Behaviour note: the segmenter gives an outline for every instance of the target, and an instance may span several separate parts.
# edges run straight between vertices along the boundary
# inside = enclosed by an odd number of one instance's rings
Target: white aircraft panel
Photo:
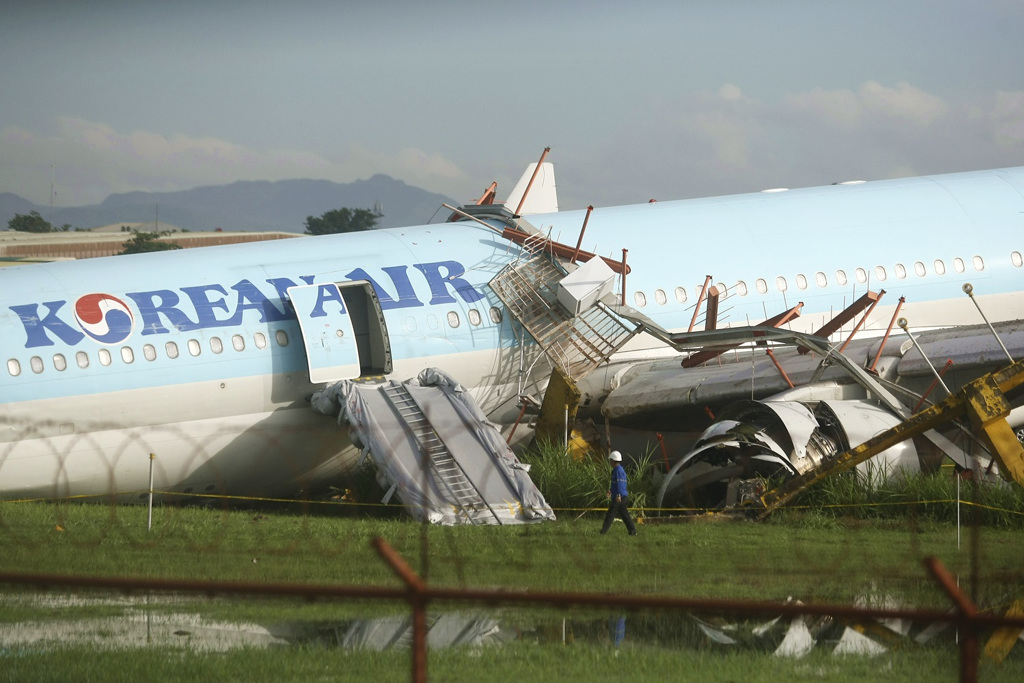
[[[339,288],[334,282],[288,288],[288,292],[301,328],[311,382],[316,383],[328,382],[359,377],[360,366],[353,328]]]

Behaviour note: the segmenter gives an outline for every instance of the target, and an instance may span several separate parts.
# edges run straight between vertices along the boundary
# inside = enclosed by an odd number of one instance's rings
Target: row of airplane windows
[[[108,348],[100,348],[96,353],[98,362],[103,366],[110,366],[114,356]],[[169,341],[164,344],[164,353],[168,359],[176,359],[181,355],[177,342]],[[190,356],[197,357],[202,354],[202,343],[196,339],[188,339],[185,345]],[[119,351],[121,359],[125,364],[132,364],[136,358],[135,350],[130,346],[122,346]],[[52,358],[54,369],[60,372],[66,371],[69,365],[65,354],[57,353]],[[32,356],[29,360],[29,366],[33,373],[40,374],[45,370],[45,362],[41,356]],[[75,362],[80,369],[88,368],[91,362],[89,354],[85,351],[76,351]],[[231,347],[236,351],[244,351],[246,347],[246,340],[241,334],[231,335]],[[149,361],[154,361],[157,357],[157,348],[152,344],[144,344],[142,348],[142,357]],[[16,377],[22,374],[22,366],[18,359],[8,359],[7,368],[10,375]],[[211,337],[209,341],[210,349],[214,354],[221,354],[226,347],[220,337]],[[269,344],[267,336],[262,332],[256,332],[253,336],[253,343],[257,349],[265,349]],[[286,330],[276,330],[273,336],[279,347],[286,347],[290,343]],[[475,309],[470,309],[467,313],[470,325],[479,326],[483,321],[481,313]],[[446,314],[449,327],[456,328],[462,324],[458,312],[451,311]],[[500,309],[492,307],[489,312],[490,320],[496,324],[501,322],[502,316]]]
[[[722,283],[714,285],[721,296],[730,293],[746,296],[749,292],[748,284],[740,279],[731,289]],[[856,281],[861,284],[867,284],[869,277],[869,270],[859,267],[854,270],[853,275]],[[896,279],[906,279],[911,271],[904,265],[898,262],[893,269]],[[810,285],[810,278],[803,274],[796,274],[795,279],[796,288],[806,290]],[[826,273],[819,271],[814,276],[813,280],[817,287],[822,288],[827,287],[829,283]],[[886,281],[889,274],[884,266],[876,266],[873,270],[873,275],[876,281]],[[913,273],[918,277],[924,277],[928,274],[926,264],[918,260],[912,267]],[[760,294],[767,294],[770,285],[765,278],[758,278],[753,285]],[[945,275],[947,271],[946,262],[937,258],[933,263],[933,272],[937,275]],[[842,287],[849,283],[847,271],[840,269],[835,272],[835,282]],[[660,305],[667,304],[668,296],[664,289],[656,289],[653,294],[655,302]],[[678,303],[685,303],[689,297],[685,287],[676,287],[674,291],[675,298]],[[966,271],[967,267],[965,260],[958,257],[952,260],[952,267],[955,272],[962,273]],[[790,286],[786,277],[780,275],[775,278],[775,286],[781,292],[786,292]],[[642,291],[635,291],[634,300],[638,307],[645,307],[648,302],[647,295]],[[1015,251],[1010,254],[1013,265],[1018,268],[1024,266],[1024,256],[1019,252]],[[982,271],[986,268],[983,258],[976,255],[971,260],[971,264],[975,271]]]
[[[98,362],[103,366],[110,366],[114,358],[110,349],[100,348],[96,353]],[[188,339],[185,345],[190,356],[197,357],[202,354],[202,343],[196,339]],[[134,363],[136,359],[135,350],[130,346],[124,346],[119,349],[121,360],[126,364]],[[169,341],[164,344],[164,351],[167,358],[176,359],[181,355],[177,342]],[[88,368],[91,362],[89,354],[85,351],[76,351],[75,362],[80,369]],[[45,364],[40,356],[32,356],[28,362],[32,372],[38,374],[44,372]],[[53,356],[53,368],[62,372],[68,368],[68,361],[64,354],[58,353]],[[253,343],[257,349],[266,349],[269,344],[267,336],[261,332],[256,332],[253,336]],[[157,359],[157,348],[152,344],[143,344],[142,355],[149,362]],[[18,376],[22,373],[21,363],[16,359],[9,359],[6,364],[10,376]],[[225,350],[224,342],[218,337],[211,337],[209,341],[210,349],[214,354],[220,354]],[[245,351],[246,341],[242,335],[236,334],[231,337],[231,347],[237,351]],[[278,330],[273,334],[279,346],[284,347],[289,344],[288,333],[283,330]]]
[[[483,321],[483,315],[476,309],[468,309],[466,316],[470,324],[475,327],[481,325]],[[459,328],[462,322],[458,312],[454,311],[449,311],[446,315],[446,319],[448,326],[454,329]],[[490,307],[488,314],[491,322],[495,324],[500,324],[502,320],[502,310],[496,307]],[[438,318],[432,314],[426,317],[427,324],[430,329],[437,329],[440,325]],[[412,332],[417,329],[416,319],[412,317],[407,317],[405,327],[406,331]]]

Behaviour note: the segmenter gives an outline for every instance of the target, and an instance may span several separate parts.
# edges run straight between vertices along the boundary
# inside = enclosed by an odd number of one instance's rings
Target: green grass
[[[659,517],[651,507],[658,477],[649,457],[636,458],[627,468],[632,503],[641,535],[630,539],[618,521],[607,536],[599,535],[610,471],[604,457],[569,459],[557,448],[543,448],[520,456],[559,517],[557,522],[509,527],[430,527],[408,521],[399,507],[373,505],[380,495],[368,469],[330,499],[268,508],[157,506],[149,532],[145,507],[70,503],[0,503],[0,572],[238,582],[399,587],[401,583],[371,547],[371,539],[382,536],[431,586],[779,601],[795,598],[807,603],[859,604],[884,597],[904,606],[949,609],[950,601],[922,566],[924,557],[937,556],[983,609],[1001,612],[1024,596],[1024,556],[1021,552],[1024,494],[1020,487],[960,487],[962,527],[958,546],[956,480],[946,473],[871,483],[851,476],[834,477],[805,492],[794,504],[762,523],[722,515],[682,518]],[[959,663],[951,631],[924,648],[909,644],[876,657],[833,657],[824,646],[802,659],[773,658],[765,648],[741,649],[715,645],[696,631],[686,615],[662,611],[628,612],[625,642],[616,650],[608,638],[606,613],[590,609],[500,607],[492,614],[519,630],[519,639],[497,646],[430,650],[429,669],[431,680],[744,681],[808,680],[881,681],[956,680]],[[406,680],[410,675],[408,651],[349,650],[320,640],[266,649],[245,647],[210,653],[162,641],[141,648],[97,647],[51,642],[0,648],[0,681],[246,680],[251,681]],[[9,585],[0,592],[0,628],[16,624],[121,623],[133,615],[176,617],[195,614],[208,622],[325,625],[385,615],[407,616],[408,605],[360,600],[302,600],[278,598],[51,590]],[[981,680],[1024,681],[1024,646],[1019,643],[1003,664],[982,660]],[[431,606],[439,611],[468,609],[462,602]],[[112,640],[115,627],[99,626],[100,634]]]
[[[969,481],[958,481],[949,468],[938,472],[884,480],[848,473],[828,478],[800,494],[787,508],[775,513],[776,517],[797,517],[807,523],[837,526],[834,520],[890,520],[897,523],[922,524],[937,523],[956,524],[958,514],[957,500],[961,501],[959,512],[962,525],[978,524],[988,527],[1024,530],[1024,487],[1009,483],[975,485]],[[521,454],[519,459],[531,465],[530,475],[549,503],[563,519],[606,507],[610,468],[602,454],[593,454],[578,460],[566,455],[560,446],[542,444]],[[635,515],[660,515],[654,504],[661,477],[650,453],[627,457],[626,466],[631,507]]]
[[[815,511],[788,513],[763,524],[715,517],[670,522],[648,517],[637,538],[629,538],[619,522],[606,537],[599,535],[601,513],[547,523],[505,527],[427,527],[402,519],[358,519],[334,515],[332,507],[319,514],[165,507],[154,509],[153,531],[146,533],[146,508],[134,506],[109,507],[83,504],[0,503],[0,571],[253,582],[400,586],[399,582],[371,546],[371,539],[380,535],[436,586],[484,588],[502,587],[775,600],[794,595],[806,600],[850,601],[875,583],[913,594],[914,600],[941,598],[921,567],[924,556],[936,555],[952,571],[967,575],[971,569],[971,533],[979,534],[979,578],[985,586],[1019,585],[1024,577],[1019,530],[984,527],[964,530],[959,550],[954,526],[926,520],[865,520],[830,517]]]
[[[653,595],[783,601],[791,597],[810,603],[853,604],[873,596],[888,596],[907,606],[947,608],[950,602],[922,567],[923,558],[937,555],[982,607],[1000,611],[1024,596],[1024,558],[1019,527],[992,518],[989,524],[965,529],[958,549],[956,527],[935,514],[906,512],[863,513],[822,503],[777,514],[764,524],[715,516],[675,520],[646,517],[637,538],[629,538],[618,522],[607,536],[599,535],[608,468],[602,461],[593,467],[591,495],[602,494],[596,511],[561,515],[557,522],[507,527],[429,527],[395,516],[382,519],[356,514],[358,508],[331,503],[271,511],[163,506],[154,509],[152,532],[147,532],[145,507],[62,503],[0,503],[0,572],[331,585],[400,586],[399,582],[369,544],[373,537],[384,537],[434,586]],[[601,681],[692,680],[956,680],[957,646],[948,637],[931,647],[905,649],[876,657],[835,658],[817,650],[803,660],[776,659],[763,652],[724,650],[706,643],[691,647],[656,645],[637,635],[637,621],[656,617],[654,612],[630,613],[626,640],[617,655],[599,629],[586,638],[580,624],[599,618],[576,609],[502,608],[501,614],[522,624],[523,638],[503,646],[430,651],[430,678],[444,681],[549,679]],[[405,680],[410,666],[408,652],[355,651],[312,645],[208,653],[158,646],[119,651],[51,644],[0,649],[0,681],[41,680],[255,680]],[[136,609],[150,614],[195,613],[206,619],[263,624],[325,622],[409,612],[407,606],[356,601],[269,599],[202,595],[156,596],[150,604],[146,594],[134,594],[130,607],[99,598],[63,604],[38,599],[65,593],[57,588],[47,592],[12,586],[0,593],[0,624],[122,616]],[[1005,664],[983,663],[982,680],[1024,680],[1024,648],[1019,644]],[[566,462],[532,475],[585,478]],[[565,646],[556,634],[562,616],[578,626]],[[104,598],[121,595],[80,590],[75,596]],[[643,481],[633,481],[631,491],[643,491]]]
[[[962,523],[975,523],[991,527],[1024,529],[1024,487],[1004,482],[997,484],[975,484],[969,481],[958,482],[950,471],[944,470],[933,474],[917,474],[905,478],[881,481],[848,473],[826,479],[803,493],[792,503],[794,509],[813,509],[823,515],[835,517],[841,516],[868,519],[916,520],[957,523],[957,500],[961,500],[960,513]]]
[[[958,680],[958,662],[955,648],[893,652],[874,657],[836,657],[824,652],[814,652],[802,659],[779,658],[760,653],[709,650],[674,650],[633,644],[628,639],[618,650],[602,644],[517,643],[477,650],[463,648],[430,652],[428,659],[429,680],[452,682],[550,680],[620,683],[668,680],[699,681],[742,681],[746,683],[807,680],[904,682]],[[408,652],[353,651],[321,648],[241,649],[213,656],[180,650],[158,649],[124,652],[65,648],[56,653],[28,652],[0,655],[0,681],[93,682],[155,680],[172,682],[201,680],[269,682],[288,681],[398,681],[410,679],[410,662]],[[1024,669],[1019,657],[1000,664],[983,661],[979,671],[981,681],[1019,681]]]
[[[590,453],[579,459],[567,455],[559,445],[543,444],[519,454],[520,461],[531,465],[530,477],[542,492],[548,504],[563,514],[577,515],[588,510],[607,507],[607,494],[609,490],[611,468],[603,454]],[[650,454],[644,454],[625,462],[630,505],[641,516],[651,504],[655,495],[654,470]]]

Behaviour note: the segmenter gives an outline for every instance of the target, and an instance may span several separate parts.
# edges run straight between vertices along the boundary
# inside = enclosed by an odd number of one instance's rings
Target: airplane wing
[[[603,417],[641,427],[670,431],[685,422],[689,429],[707,427],[712,416],[727,404],[740,400],[764,399],[797,386],[807,386],[813,382],[819,395],[829,386],[828,393],[834,398],[847,398],[856,390],[841,368],[834,365],[821,368],[821,358],[811,354],[800,354],[795,348],[774,350],[775,361],[762,349],[745,347],[693,368],[682,368],[679,357],[632,364],[618,376],[615,387],[608,392],[601,409]],[[885,344],[878,338],[854,339],[843,354],[863,367],[873,367],[879,379],[915,394],[923,393],[934,379],[933,367],[939,371],[946,369],[943,379],[953,392],[967,382],[1007,364],[1008,360],[998,341],[985,324],[914,333],[918,346],[905,338],[891,337]],[[996,332],[1013,358],[1024,357],[1024,320],[995,324]],[[945,397],[940,386],[938,398]]]
[[[992,326],[977,325],[919,332],[911,339],[868,339],[852,342],[841,355],[833,345],[826,354],[801,354],[798,349],[746,346],[692,368],[678,357],[634,364],[618,374],[615,387],[605,396],[600,412],[607,421],[649,431],[704,430],[689,451],[681,455],[662,483],[656,505],[671,507],[729,507],[754,501],[772,479],[795,477],[826,466],[831,458],[895,426],[923,407],[945,398],[979,377],[1002,368],[1024,355],[1024,321],[1010,321]],[[975,454],[982,450],[966,431],[957,427],[943,431],[927,431],[921,439],[899,443],[858,467],[862,474],[876,478],[934,469],[946,455],[960,468],[986,478],[995,476],[997,461]],[[1013,428],[1021,423],[1023,408],[1007,420]],[[868,377],[849,370],[869,367]],[[729,333],[724,330],[716,344],[723,344]],[[736,329],[738,340],[748,334]]]

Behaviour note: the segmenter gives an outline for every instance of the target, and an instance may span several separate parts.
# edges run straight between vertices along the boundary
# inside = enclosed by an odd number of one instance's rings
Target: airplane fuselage
[[[55,497],[117,493],[126,498],[145,494],[153,453],[158,491],[286,496],[335,482],[358,455],[334,421],[310,410],[306,398],[321,385],[311,382],[307,360],[312,348],[348,348],[354,363],[338,367],[351,378],[366,374],[356,340],[361,330],[341,322],[353,304],[326,289],[302,310],[294,309],[289,289],[319,283],[365,283],[377,294],[392,361],[388,377],[405,380],[427,367],[439,367],[470,388],[493,420],[508,424],[516,418],[518,394],[541,392],[551,366],[508,316],[487,282],[521,250],[484,225],[466,221],[361,233],[6,268],[0,276],[0,492],[6,497]],[[718,326],[754,324],[803,302],[794,330],[813,331],[869,289],[890,292],[865,326],[884,329],[899,295],[907,298],[901,313],[917,328],[978,322],[977,311],[960,289],[968,281],[993,321],[1023,318],[1021,236],[1024,225],[1024,168],[598,209],[590,217],[582,248],[618,260],[628,248],[625,301],[668,330],[688,329],[705,275],[712,275],[720,294]],[[530,223],[557,242],[574,243],[585,218],[581,211],[529,216]],[[640,342],[630,352],[639,356],[656,352]],[[300,328],[299,317],[323,329]]]

